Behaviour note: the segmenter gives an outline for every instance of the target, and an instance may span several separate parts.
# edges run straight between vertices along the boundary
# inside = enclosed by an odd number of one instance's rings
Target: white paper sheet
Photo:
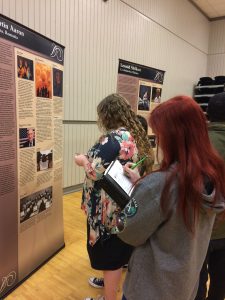
[[[106,171],[106,173],[112,177],[120,186],[128,195],[131,195],[133,189],[133,185],[129,178],[125,175],[124,176],[124,172],[122,164],[117,160],[113,163],[112,167],[110,163],[110,165]]]

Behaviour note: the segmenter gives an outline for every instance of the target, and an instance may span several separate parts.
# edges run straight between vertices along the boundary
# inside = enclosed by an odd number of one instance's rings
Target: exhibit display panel
[[[118,74],[117,85],[117,92],[126,98],[130,104],[135,113],[143,117],[147,120],[150,112],[162,101],[162,91],[165,71],[146,66],[131,62],[120,59],[119,60]],[[150,127],[148,127],[148,135],[150,143],[156,155],[156,139]],[[158,164],[157,160],[155,160],[155,164]]]
[[[118,72],[117,87],[117,92],[126,98],[129,102],[132,108],[137,114],[147,118],[150,111],[160,103],[162,98],[162,90],[165,73],[165,71],[146,66],[131,62],[120,59],[119,62]],[[151,132],[149,127],[148,132],[149,136]]]
[[[0,267],[0,295],[1,299],[52,256],[64,247],[62,204],[63,145],[63,83],[64,47],[18,23],[0,14]]]

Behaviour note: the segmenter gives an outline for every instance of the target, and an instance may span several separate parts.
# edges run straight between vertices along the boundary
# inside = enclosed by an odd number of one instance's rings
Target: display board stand
[[[63,169],[63,127],[62,123],[63,117],[63,83],[64,47],[36,32],[0,14],[0,149],[0,299],[3,298],[57,252],[64,247],[63,214],[62,199]]]

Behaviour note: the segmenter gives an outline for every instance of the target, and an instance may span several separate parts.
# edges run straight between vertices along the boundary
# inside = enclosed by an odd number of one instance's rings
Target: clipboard
[[[106,170],[103,176],[98,182],[99,186],[103,189],[104,189],[107,194],[123,209],[130,200],[130,196],[132,192],[134,187],[132,183],[128,177],[124,175],[123,168],[122,164],[117,159],[112,162]]]

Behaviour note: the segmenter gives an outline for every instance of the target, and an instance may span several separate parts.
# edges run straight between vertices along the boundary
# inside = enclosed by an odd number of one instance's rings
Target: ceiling
[[[216,18],[225,18],[225,0],[191,0],[192,3],[199,8],[200,11],[210,19],[212,20]]]

